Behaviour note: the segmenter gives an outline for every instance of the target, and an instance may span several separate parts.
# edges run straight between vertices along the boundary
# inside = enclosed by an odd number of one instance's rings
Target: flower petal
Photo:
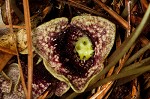
[[[36,36],[33,36],[33,44],[38,54],[43,58],[45,66],[50,73],[55,77],[60,80],[64,81],[69,84],[74,91],[79,93],[84,91],[87,87],[90,81],[102,70],[103,66],[104,59],[106,58],[110,51],[113,45],[115,36],[115,25],[109,21],[103,18],[94,16],[77,16],[72,19],[71,23],[67,25],[67,21],[65,25],[66,28],[64,28],[64,20],[63,18],[58,20],[58,19],[51,20],[51,21],[36,28],[34,32],[32,33]],[[75,41],[80,37],[84,36],[84,35],[88,36],[92,43],[94,48],[94,55],[87,60],[79,60],[78,56],[74,53],[73,54],[74,45]],[[59,31],[55,31],[54,26],[56,29],[57,25],[53,23],[57,23],[58,27],[59,27]],[[54,31],[49,31],[52,29]],[[79,64],[76,63],[81,63]]]
[[[38,62],[37,64],[39,56],[37,54],[34,58],[33,67],[34,65],[33,71],[33,75],[32,90],[33,95],[34,99],[36,99],[47,90],[50,92],[48,93],[52,95],[54,94],[58,96],[61,96],[71,87],[69,86],[64,82],[60,81],[52,76],[45,68],[45,65],[44,67],[42,60],[39,64]],[[25,78],[26,82],[27,80],[27,62],[23,61],[21,63],[22,65]],[[26,56],[22,56],[25,57],[21,59],[23,60],[27,60],[27,57]],[[19,90],[19,86],[20,88],[19,84],[17,90]]]
[[[115,34],[116,30],[115,24],[114,24],[108,20],[101,17],[91,16],[77,16],[73,18],[71,22],[71,25],[75,25],[82,28],[84,30],[90,31],[88,32],[91,34],[92,34],[93,39],[98,39],[95,42],[95,43],[97,50],[94,52],[98,53],[101,53],[101,57],[103,61],[106,58],[110,51],[114,43],[115,38]]]

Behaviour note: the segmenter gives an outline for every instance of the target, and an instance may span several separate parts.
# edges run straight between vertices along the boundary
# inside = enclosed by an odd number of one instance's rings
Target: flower
[[[87,87],[89,83],[103,68],[103,63],[105,59],[109,53],[113,45],[115,37],[115,33],[116,29],[115,24],[101,17],[82,15],[84,16],[79,16],[73,17],[70,23],[69,23],[67,18],[63,17],[54,19],[37,27],[33,32],[33,45],[35,49],[35,50],[43,59],[46,69],[56,78],[69,84],[74,91],[78,93],[83,92]]]

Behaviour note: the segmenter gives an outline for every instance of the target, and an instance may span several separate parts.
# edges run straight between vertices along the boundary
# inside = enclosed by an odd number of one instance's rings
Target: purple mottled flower
[[[79,16],[73,17],[70,23],[69,23],[67,18],[63,17],[54,19],[37,27],[33,32],[33,45],[35,49],[36,52],[43,58],[46,69],[56,78],[69,84],[74,91],[79,93],[84,91],[87,87],[89,83],[103,68],[103,63],[105,59],[109,53],[113,45],[115,37],[115,33],[116,29],[115,25],[111,22],[101,17],[82,15],[84,16]]]

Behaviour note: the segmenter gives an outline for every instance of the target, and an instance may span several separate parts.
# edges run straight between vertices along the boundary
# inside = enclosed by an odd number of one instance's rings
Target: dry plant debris
[[[150,19],[150,0],[0,0],[1,12],[2,24],[0,24],[0,98],[6,99],[13,98],[18,99],[23,98],[31,99],[31,97],[36,99],[53,98],[51,99],[59,98],[72,99],[70,98],[91,99],[100,99],[104,98],[113,99],[124,99],[139,98],[146,99],[150,98]]]

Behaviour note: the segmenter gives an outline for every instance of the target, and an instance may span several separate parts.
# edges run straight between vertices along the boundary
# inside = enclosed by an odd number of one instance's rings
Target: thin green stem
[[[135,63],[125,67],[120,71],[122,72],[132,70],[134,70],[139,67],[150,64],[150,57],[147,58]],[[126,83],[136,78],[142,74],[143,73],[141,73],[134,75],[130,76],[120,79],[117,81],[117,85],[121,85]]]
[[[139,62],[137,62],[126,67],[122,69],[122,71],[126,71],[135,69],[136,68],[140,67],[146,64],[150,63],[150,57],[149,57],[145,59],[144,59]]]
[[[125,77],[137,74],[146,72],[150,70],[150,65],[146,65],[148,66],[143,66],[143,67],[132,70],[121,72],[119,74],[115,74],[111,76],[99,81],[91,87],[87,90],[90,90],[97,87],[110,81],[112,81]]]
[[[136,59],[140,57],[146,50],[150,49],[150,43],[147,44],[147,45],[142,48],[131,57],[129,58],[125,64],[125,65],[129,65],[131,63]]]
[[[131,81],[141,75],[143,73],[138,73],[140,74],[137,74],[125,77],[118,80],[117,81],[116,87],[117,86],[119,86]]]

